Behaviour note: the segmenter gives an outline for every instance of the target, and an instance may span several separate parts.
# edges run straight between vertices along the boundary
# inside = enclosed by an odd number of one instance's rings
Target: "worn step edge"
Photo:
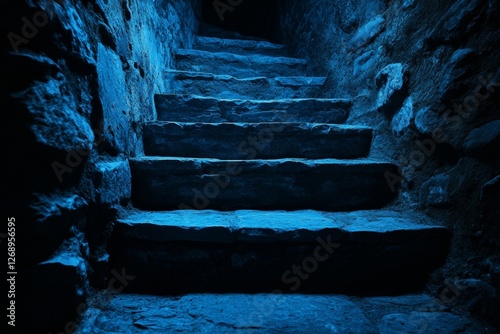
[[[272,78],[263,76],[253,77],[239,78],[229,75],[224,75],[205,72],[186,71],[180,70],[169,69],[164,71],[166,76],[172,76],[176,79],[181,80],[198,80],[213,81],[215,80],[220,81],[243,82],[249,82],[257,84],[262,83],[275,83],[282,86],[289,87],[298,87],[306,85],[322,86],[325,84],[327,77],[293,76],[284,76],[272,77]]]
[[[365,157],[369,154],[373,130],[367,127],[313,123],[282,123],[278,122],[270,123],[263,122],[257,123],[203,123],[181,122],[156,122],[145,123],[143,133],[144,151],[146,155],[217,158],[224,159],[247,159],[305,158],[313,159],[324,158],[348,159]]]
[[[352,101],[347,99],[305,98],[265,100],[241,99],[224,99],[188,94],[156,94],[154,98],[157,111],[157,119],[163,121],[208,122],[281,122],[286,121],[291,122],[332,123],[336,124],[344,122],[347,117],[352,106]]]
[[[294,98],[286,99],[288,98],[274,99],[260,99],[256,100],[248,99],[239,99],[219,98],[207,96],[198,95],[194,94],[155,94],[155,97],[167,99],[184,98],[189,100],[212,101],[215,103],[233,103],[237,105],[245,103],[250,103],[263,105],[282,104],[290,104],[305,103],[309,102],[314,103],[339,103],[343,104],[352,105],[352,101],[350,99],[342,98]]]
[[[230,39],[211,37],[197,36],[195,46],[217,46],[221,48],[230,47],[240,48],[250,50],[257,50],[259,49],[268,50],[285,51],[285,45],[281,44],[277,44],[265,41],[252,40],[238,39]]]
[[[366,210],[351,212],[325,212],[309,210],[289,211],[278,211],[239,210],[228,212],[223,212],[211,210],[177,210],[160,212],[142,211],[133,212],[117,220],[115,227],[116,237],[120,238],[160,242],[184,241],[190,242],[225,243],[237,243],[241,242],[254,243],[307,243],[316,242],[318,237],[327,237],[333,241],[348,240],[368,243],[389,242],[404,238],[411,235],[423,236],[427,233],[444,234],[449,232],[447,228],[420,214],[411,215],[382,210],[372,211]]]
[[[237,163],[258,166],[271,166],[286,163],[311,167],[331,165],[349,167],[364,166],[396,166],[390,162],[367,159],[358,159],[344,160],[331,158],[321,159],[308,159],[292,158],[272,159],[250,160],[252,161],[237,159],[233,160],[206,158],[173,157],[149,156],[144,156],[142,157],[132,158],[128,160],[132,163],[165,162],[171,162],[188,163],[198,167],[202,167],[204,163],[218,163],[222,164],[229,163]]]
[[[255,65],[267,65],[271,66],[276,65],[299,66],[308,64],[306,59],[277,56],[271,56],[254,54],[248,55],[241,55],[233,53],[223,52],[214,52],[191,49],[180,49],[176,52],[175,56],[177,60],[184,60],[195,59],[199,62],[201,60],[212,60],[232,62],[247,64],[251,63]]]
[[[367,134],[373,132],[373,128],[365,126],[342,124],[314,123],[296,122],[259,122],[255,123],[241,122],[222,122],[218,123],[200,122],[184,122],[162,121],[150,121],[144,123],[144,127],[155,126],[161,127],[164,126],[171,126],[177,128],[178,131],[173,131],[169,133],[169,135],[180,136],[184,135],[183,130],[192,130],[205,127],[210,128],[218,128],[225,131],[220,135],[232,135],[235,133],[241,133],[240,130],[254,129],[258,130],[263,129],[267,129],[272,126],[281,128],[279,134],[287,134],[289,130],[299,130],[308,131],[312,134],[323,135],[327,135],[333,133],[345,134],[354,133],[363,133]]]

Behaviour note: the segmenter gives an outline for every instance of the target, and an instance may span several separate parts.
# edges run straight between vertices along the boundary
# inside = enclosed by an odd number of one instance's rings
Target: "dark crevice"
[[[277,17],[277,0],[202,0],[202,19],[203,23],[215,26],[225,30],[233,31],[246,36],[251,36],[259,38],[271,40],[275,38],[275,34]]]

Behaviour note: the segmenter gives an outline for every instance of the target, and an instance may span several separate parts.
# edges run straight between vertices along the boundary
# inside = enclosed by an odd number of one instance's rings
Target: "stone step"
[[[186,122],[205,122],[209,123],[232,122],[293,122],[326,123],[334,124],[343,123],[348,116],[352,104],[352,100],[342,99],[317,99],[313,98],[303,99],[248,100],[234,99],[225,99],[184,94],[159,94],[154,97],[157,114],[157,119],[161,121]]]
[[[288,212],[284,211],[261,211],[245,210],[226,212],[207,210],[180,210],[168,212],[150,212],[136,211],[116,221],[110,245],[110,263],[113,268],[126,268],[126,274],[136,276],[127,288],[127,292],[162,293],[217,292],[270,292],[277,289],[282,292],[335,293],[363,294],[398,293],[422,288],[431,272],[442,265],[446,257],[450,240],[449,232],[423,216],[412,213],[405,214],[382,210],[333,213],[308,210]]]
[[[210,37],[197,36],[194,49],[212,52],[219,52],[223,50],[226,52],[243,55],[254,54],[259,54],[273,56],[287,56],[287,51],[285,46],[281,44],[276,44],[265,41],[234,39],[226,39]]]
[[[372,129],[364,127],[311,123],[190,123],[168,122],[151,122],[145,124],[143,133],[144,151],[147,156],[158,156],[212,158],[232,160],[297,158],[320,159],[325,158],[348,159],[365,157],[369,154],[372,137]]]
[[[397,195],[393,183],[395,175],[399,175],[398,167],[390,163],[362,160],[346,160],[324,159],[316,160],[294,159],[262,160],[229,160],[162,157],[142,157],[130,160],[132,175],[132,201],[137,208],[149,210],[169,210],[181,208],[228,210],[247,209],[270,210],[290,210],[309,209],[333,211],[381,208]]]
[[[284,76],[295,76],[304,74],[306,71],[306,60],[286,57],[276,57],[261,55],[241,55],[224,52],[209,52],[200,50],[188,49],[179,49],[176,54],[176,69],[185,71],[206,72],[221,74],[229,74],[236,77],[243,78],[263,76],[275,77]]]
[[[273,78],[259,77],[239,79],[228,75],[217,75],[210,73],[205,73],[184,71],[168,70],[165,73],[165,80],[168,93],[191,94],[216,97],[221,98],[244,99],[269,99],[298,98],[307,97],[311,98],[322,97],[321,89],[326,80],[326,77],[307,77],[303,76],[293,77],[279,77]]]

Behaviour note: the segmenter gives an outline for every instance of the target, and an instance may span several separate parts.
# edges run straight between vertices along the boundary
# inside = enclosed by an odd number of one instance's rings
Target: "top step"
[[[226,74],[241,78],[265,76],[270,77],[295,76],[305,75],[306,71],[306,65],[307,61],[303,59],[284,57],[277,57],[254,54],[252,55],[240,55],[232,53],[222,52],[212,52],[189,49],[179,49],[176,54],[176,69],[184,71],[205,72],[221,74]]]
[[[219,52],[223,50],[226,52],[243,55],[254,54],[258,54],[281,57],[287,56],[287,51],[284,45],[276,44],[264,41],[233,39],[226,39],[211,37],[198,36],[196,39],[195,49],[204,51],[215,52]]]

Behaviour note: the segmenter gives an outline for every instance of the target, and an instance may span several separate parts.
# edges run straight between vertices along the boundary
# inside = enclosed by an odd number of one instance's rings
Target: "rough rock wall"
[[[499,225],[500,159],[500,47],[499,2],[494,0],[416,1],[411,0],[365,1],[282,0],[280,4],[282,38],[295,54],[310,58],[311,72],[330,76],[324,96],[355,98],[355,107],[347,122],[373,126],[376,130],[371,157],[395,160],[402,168],[402,176],[393,176],[396,181],[401,178],[402,189],[396,209],[417,209],[448,224],[454,233],[454,241],[447,267],[436,275],[436,284],[430,286],[436,294],[454,292],[449,300],[453,307],[462,307],[495,319],[500,281]]]
[[[16,257],[15,269],[18,273],[17,326],[31,326],[30,332],[53,330],[70,333],[78,316],[86,307],[84,296],[88,282],[97,287],[105,287],[115,281],[114,289],[123,288],[123,268],[108,268],[105,247],[106,236],[120,203],[125,205],[130,197],[130,172],[127,158],[142,154],[141,127],[142,121],[155,119],[152,94],[165,91],[163,70],[172,66],[173,54],[178,47],[190,47],[197,24],[191,0],[162,1],[118,0],[77,1],[73,0],[10,0],[4,4],[1,16],[1,81],[3,141],[7,171],[4,175],[5,214],[15,219]]]

